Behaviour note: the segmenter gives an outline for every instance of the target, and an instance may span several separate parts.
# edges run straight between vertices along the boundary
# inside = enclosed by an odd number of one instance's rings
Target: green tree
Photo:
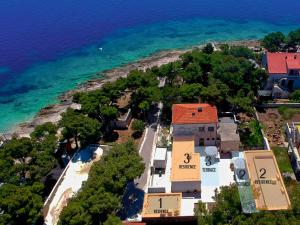
[[[213,45],[210,43],[206,44],[206,45],[203,49],[202,51],[207,54],[212,54],[214,50]]]
[[[287,39],[287,44],[291,47],[297,47],[295,46],[300,45],[300,29],[299,29],[292,31],[288,34]]]
[[[32,151],[33,147],[31,140],[28,138],[23,138],[19,139],[13,138],[13,139],[8,142],[8,143],[4,145],[3,150],[7,156],[17,160],[21,163],[25,163],[26,158],[29,154]]]
[[[107,220],[105,221],[103,225],[121,225],[123,224],[121,220],[117,216],[111,215],[109,215]]]
[[[34,184],[32,187],[28,186],[18,186],[10,184],[3,184],[0,188],[0,209],[3,211],[0,214],[0,220],[1,224],[8,224],[17,225],[26,224],[30,225],[35,223],[40,217],[42,217],[41,209],[43,205],[43,201],[40,193],[42,188],[40,184]]]
[[[93,224],[92,218],[90,214],[88,213],[87,209],[84,208],[82,203],[77,201],[70,201],[66,207],[64,207],[60,215],[60,219],[58,223],[58,225],[66,225],[64,224],[73,225],[89,225]]]
[[[275,52],[281,50],[281,44],[283,44],[285,40],[286,37],[285,36],[282,32],[274,32],[265,36],[262,41],[262,45],[269,51],[271,52]]]
[[[198,84],[194,83],[192,84],[186,84],[182,85],[179,89],[179,93],[182,98],[182,101],[185,102],[199,102],[200,97],[201,95],[201,91],[203,87],[201,84]]]
[[[140,136],[143,132],[145,128],[145,125],[143,121],[139,120],[137,120],[137,119],[133,121],[132,124],[132,129]]]
[[[50,122],[47,122],[41,125],[38,125],[30,135],[31,138],[34,139],[39,140],[44,138],[49,135],[56,135],[57,131],[57,126]]]
[[[255,57],[255,56],[254,52],[247,47],[243,46],[230,46],[232,47],[228,47],[228,49],[226,49],[224,53],[228,55],[231,55],[237,57],[243,57],[247,59],[254,59]]]
[[[69,108],[65,113],[62,113],[62,117],[60,121],[59,122],[59,126],[63,128],[62,135],[63,133],[64,138],[71,139],[69,138],[74,138],[75,140],[76,148],[78,148],[78,141],[80,141],[81,145],[85,145],[89,143],[96,141],[98,137],[99,139],[101,125],[99,121],[95,119],[90,118]]]

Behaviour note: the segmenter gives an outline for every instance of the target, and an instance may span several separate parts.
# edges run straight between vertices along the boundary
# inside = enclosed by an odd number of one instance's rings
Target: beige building
[[[172,108],[172,116],[173,136],[194,136],[196,146],[205,146],[216,145],[217,139],[217,130],[218,118],[217,111],[216,107],[208,104],[174,104]]]
[[[233,151],[239,151],[240,149],[240,138],[239,134],[237,130],[237,125],[234,121],[234,120],[229,117],[222,117],[224,118],[220,118],[219,123],[218,131],[218,135],[220,140],[220,149],[221,153]]]
[[[260,150],[256,151],[244,151],[245,157],[246,165],[251,186],[252,186],[253,194],[257,210],[286,210],[291,208],[291,204],[279,169],[277,163],[276,159],[273,152],[264,150]]]
[[[194,137],[190,136],[189,137],[183,136],[175,137],[173,141],[172,154],[172,158],[171,181],[171,192],[200,192],[201,188],[200,165],[200,154],[194,152],[195,147],[194,141]]]

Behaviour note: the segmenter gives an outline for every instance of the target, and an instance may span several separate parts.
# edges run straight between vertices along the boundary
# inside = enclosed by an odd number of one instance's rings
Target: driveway
[[[140,154],[145,164],[145,169],[141,177],[135,180],[135,185],[136,183],[137,187],[143,190],[147,184],[149,168],[150,166],[152,153],[153,149],[152,150],[156,129],[157,131],[157,122],[159,110],[159,108],[155,107],[154,107],[149,110],[147,118],[148,125],[144,140],[144,142],[141,147],[140,150]]]

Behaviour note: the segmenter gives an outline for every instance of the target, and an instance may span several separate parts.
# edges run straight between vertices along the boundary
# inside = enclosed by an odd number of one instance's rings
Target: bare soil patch
[[[284,135],[284,127],[286,122],[282,117],[278,111],[277,109],[273,109],[269,108],[258,112],[259,118],[263,126],[263,129],[269,142],[270,146],[275,146],[284,147],[285,136]]]

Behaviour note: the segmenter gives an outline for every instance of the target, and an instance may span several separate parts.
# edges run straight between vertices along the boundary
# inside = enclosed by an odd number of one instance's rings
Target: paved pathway
[[[149,126],[148,131],[145,137],[145,141],[143,145],[141,147],[140,155],[141,155],[145,164],[145,169],[143,173],[140,178],[136,179],[135,182],[136,183],[138,188],[143,189],[144,189],[145,186],[147,182],[148,177],[148,173],[150,165],[151,158],[152,152],[153,143],[156,130],[156,125],[152,125],[152,127],[150,127]]]
[[[149,125],[147,129],[148,129],[145,136],[144,142],[141,147],[140,151],[140,155],[141,155],[145,164],[145,169],[143,173],[140,178],[136,179],[135,182],[137,185],[137,187],[143,190],[147,183],[149,170],[151,159],[153,148],[152,150],[156,130],[157,130],[158,110],[158,108],[154,108],[148,112],[148,123]],[[163,107],[160,104],[159,107]]]

